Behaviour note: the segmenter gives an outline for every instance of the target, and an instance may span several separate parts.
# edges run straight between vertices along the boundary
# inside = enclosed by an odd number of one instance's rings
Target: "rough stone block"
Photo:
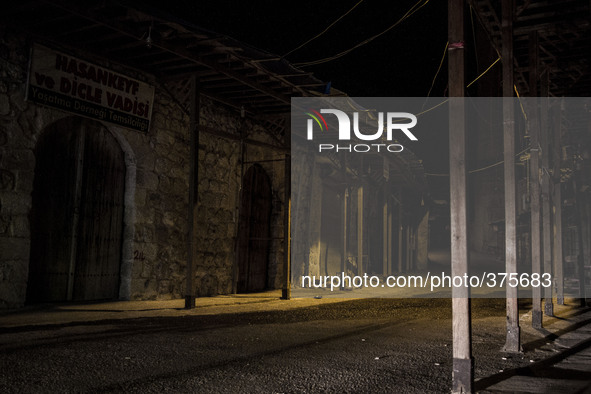
[[[15,215],[22,214],[26,215],[29,214],[31,207],[31,199],[30,195],[24,195],[23,193],[11,192],[4,192],[0,194],[0,206],[2,210],[2,214]]]
[[[135,195],[134,198],[136,207],[140,207],[145,205],[146,203],[146,196],[147,194],[146,189],[137,187],[135,191]]]
[[[34,177],[35,175],[33,171],[20,170],[16,174],[16,181],[15,190],[19,192],[24,192],[29,193],[33,191]]]
[[[30,245],[29,239],[21,238],[16,238],[0,237],[0,261],[13,260],[21,260],[28,261],[29,257]]]
[[[30,238],[30,232],[29,221],[28,216],[23,215],[20,215],[12,217],[11,228],[11,236],[19,238]]]
[[[5,116],[10,114],[11,110],[8,96],[5,94],[0,94],[0,116]]]
[[[15,172],[4,169],[0,169],[0,190],[6,190],[11,191],[15,189],[16,181],[16,177]]]
[[[152,171],[138,169],[136,173],[136,182],[138,187],[144,188],[148,190],[157,190],[159,182],[158,175]]]

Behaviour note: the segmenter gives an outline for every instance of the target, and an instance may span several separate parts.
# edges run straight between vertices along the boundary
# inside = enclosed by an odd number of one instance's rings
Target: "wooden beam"
[[[517,272],[517,229],[516,196],[515,153],[515,115],[514,96],[513,43],[514,0],[503,0],[502,7],[502,40],[503,94],[503,111],[504,127],[503,131],[504,151],[504,186],[505,228],[505,272],[509,275]],[[504,352],[521,352],[518,298],[518,288],[506,285],[506,340]]]
[[[530,104],[530,114],[528,114],[530,134],[531,157],[530,162],[530,196],[531,218],[531,243],[532,275],[541,275],[541,251],[540,228],[540,192],[539,169],[539,156],[540,152],[538,111],[537,104],[537,65],[538,39],[537,32],[530,33],[529,62],[530,70],[529,74]],[[537,328],[542,328],[541,293],[541,288],[537,286],[532,286],[532,327]]]
[[[541,99],[540,125],[541,139],[541,152],[542,169],[541,173],[542,209],[542,224],[543,272],[552,274],[552,240],[550,188],[549,157],[550,147],[548,135],[549,130],[548,123],[548,79],[549,77],[547,68],[541,75],[540,93]],[[548,316],[553,316],[553,309],[552,286],[544,287],[544,313]]]
[[[188,245],[187,262],[187,271],[185,295],[185,309],[190,309],[195,308],[194,265],[197,259],[197,249],[195,231],[198,225],[198,184],[199,138],[199,118],[200,102],[198,82],[198,77],[195,75],[191,77],[190,118],[189,132],[190,136],[190,160],[189,183],[189,203],[187,241]]]
[[[465,117],[464,98],[464,52],[463,48],[464,36],[464,0],[448,0],[448,39],[450,44],[448,50],[449,116],[450,182],[451,244],[451,271],[453,276],[465,276],[468,272],[467,207]],[[471,335],[470,292],[468,287],[458,287],[452,286],[452,298],[453,365],[452,382],[452,393],[472,393],[474,380]]]
[[[289,97],[275,91],[264,85],[229,68],[224,67],[222,64],[216,61],[202,57],[180,45],[168,42],[155,38],[152,47],[164,50],[182,58],[208,67],[212,69],[255,89],[265,93],[288,105],[292,102]],[[102,25],[123,35],[137,40],[142,42],[142,37],[129,27],[127,24],[101,17],[97,14],[90,15],[83,7],[76,7],[68,6],[57,3],[52,3],[52,5],[69,13],[88,20],[94,23]]]

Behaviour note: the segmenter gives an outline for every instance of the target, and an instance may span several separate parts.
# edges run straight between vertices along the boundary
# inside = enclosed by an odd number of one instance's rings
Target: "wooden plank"
[[[513,34],[514,0],[503,0],[502,7],[502,59],[508,59],[503,61],[503,109],[504,129],[503,133],[504,155],[504,187],[505,229],[505,246],[506,252],[505,270],[507,274],[517,273],[517,230],[516,197],[515,154],[515,113],[513,88],[514,84],[513,55]],[[506,286],[506,319],[507,317],[505,352],[521,352],[519,319],[518,296],[516,287]]]
[[[530,113],[528,117],[530,124],[530,142],[531,146],[530,173],[530,196],[531,218],[532,275],[541,275],[541,255],[540,222],[540,193],[539,170],[539,156],[540,152],[538,111],[536,98],[537,94],[537,87],[538,37],[537,32],[531,32],[530,37],[529,59],[530,67],[529,83],[531,102]],[[532,287],[532,327],[537,328],[542,328],[541,291],[540,287]]]
[[[549,157],[550,147],[548,135],[549,131],[548,122],[548,100],[549,72],[546,68],[541,76],[540,91],[541,100],[540,125],[541,154],[542,168],[541,174],[542,208],[542,226],[543,268],[543,272],[552,274],[552,235],[550,202],[550,188]],[[553,309],[552,286],[544,287],[544,313],[548,316],[553,316]]]
[[[451,244],[452,275],[462,276],[468,273],[467,210],[465,117],[463,100],[465,83],[464,78],[464,51],[462,45],[464,41],[464,0],[448,0],[448,38],[450,45],[448,52],[449,114],[450,182]],[[471,323],[469,291],[469,287],[457,287],[453,286],[452,292],[453,369],[452,378],[452,393],[469,393],[473,391],[473,363],[471,341]]]
[[[198,207],[198,172],[199,150],[199,118],[200,102],[198,80],[197,75],[191,76],[190,119],[189,129],[190,139],[190,155],[189,188],[188,221],[187,242],[188,246],[187,261],[187,271],[185,295],[185,308],[190,309],[195,308],[194,265],[197,258],[197,247],[195,237],[195,230],[198,225],[198,219],[197,215]]]
[[[79,132],[76,150],[76,160],[75,164],[76,172],[74,187],[73,218],[71,224],[71,234],[69,268],[67,280],[67,300],[72,300],[73,298],[76,269],[78,238],[78,228],[80,213],[80,208],[82,189],[82,180],[84,168],[85,138],[86,131],[84,126],[82,126]]]

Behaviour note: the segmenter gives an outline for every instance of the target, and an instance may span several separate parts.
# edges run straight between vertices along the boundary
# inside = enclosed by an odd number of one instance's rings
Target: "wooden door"
[[[239,228],[238,265],[238,276],[237,291],[241,293],[261,291],[267,288],[268,257],[270,242],[271,191],[271,184],[268,176],[260,165],[253,165],[244,176],[243,181]]]
[[[123,153],[117,141],[100,123],[74,118],[68,118],[51,125],[42,135],[37,145],[35,175],[31,219],[31,247],[27,301],[31,303],[40,302],[97,300],[118,298],[122,239],[123,203],[125,172]]]

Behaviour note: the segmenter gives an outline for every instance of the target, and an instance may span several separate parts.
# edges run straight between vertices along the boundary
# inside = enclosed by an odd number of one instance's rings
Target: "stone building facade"
[[[118,65],[112,61],[83,52],[75,54],[80,57],[91,56],[96,63],[156,86],[150,131],[142,132],[44,107],[25,99],[31,39],[9,28],[0,28],[0,308],[19,307],[30,301],[31,256],[35,235],[35,200],[60,199],[59,191],[44,197],[34,198],[38,175],[51,173],[38,168],[39,142],[48,130],[77,126],[86,128],[87,133],[99,130],[119,148],[124,177],[120,237],[120,258],[118,263],[116,299],[161,299],[180,298],[186,295],[188,203],[190,155],[189,115],[171,93],[152,75]],[[265,259],[265,288],[279,288],[282,282],[284,186],[284,152],[273,149],[274,140],[260,123],[242,115],[239,111],[202,96],[199,113],[200,133],[198,171],[198,225],[195,231],[197,243],[197,257],[194,263],[195,295],[203,296],[236,292],[237,237],[240,224],[243,178],[253,165],[270,181],[269,207],[270,211],[268,243]],[[64,301],[70,299],[92,299],[92,292],[86,295],[74,291],[74,295],[51,296],[48,301]],[[49,141],[47,149],[53,150],[56,158],[69,153],[65,147]],[[72,237],[72,232],[64,231],[62,237]],[[240,139],[246,133],[250,143]],[[77,219],[82,222],[93,216],[81,217]],[[67,276],[68,272],[54,273]]]

